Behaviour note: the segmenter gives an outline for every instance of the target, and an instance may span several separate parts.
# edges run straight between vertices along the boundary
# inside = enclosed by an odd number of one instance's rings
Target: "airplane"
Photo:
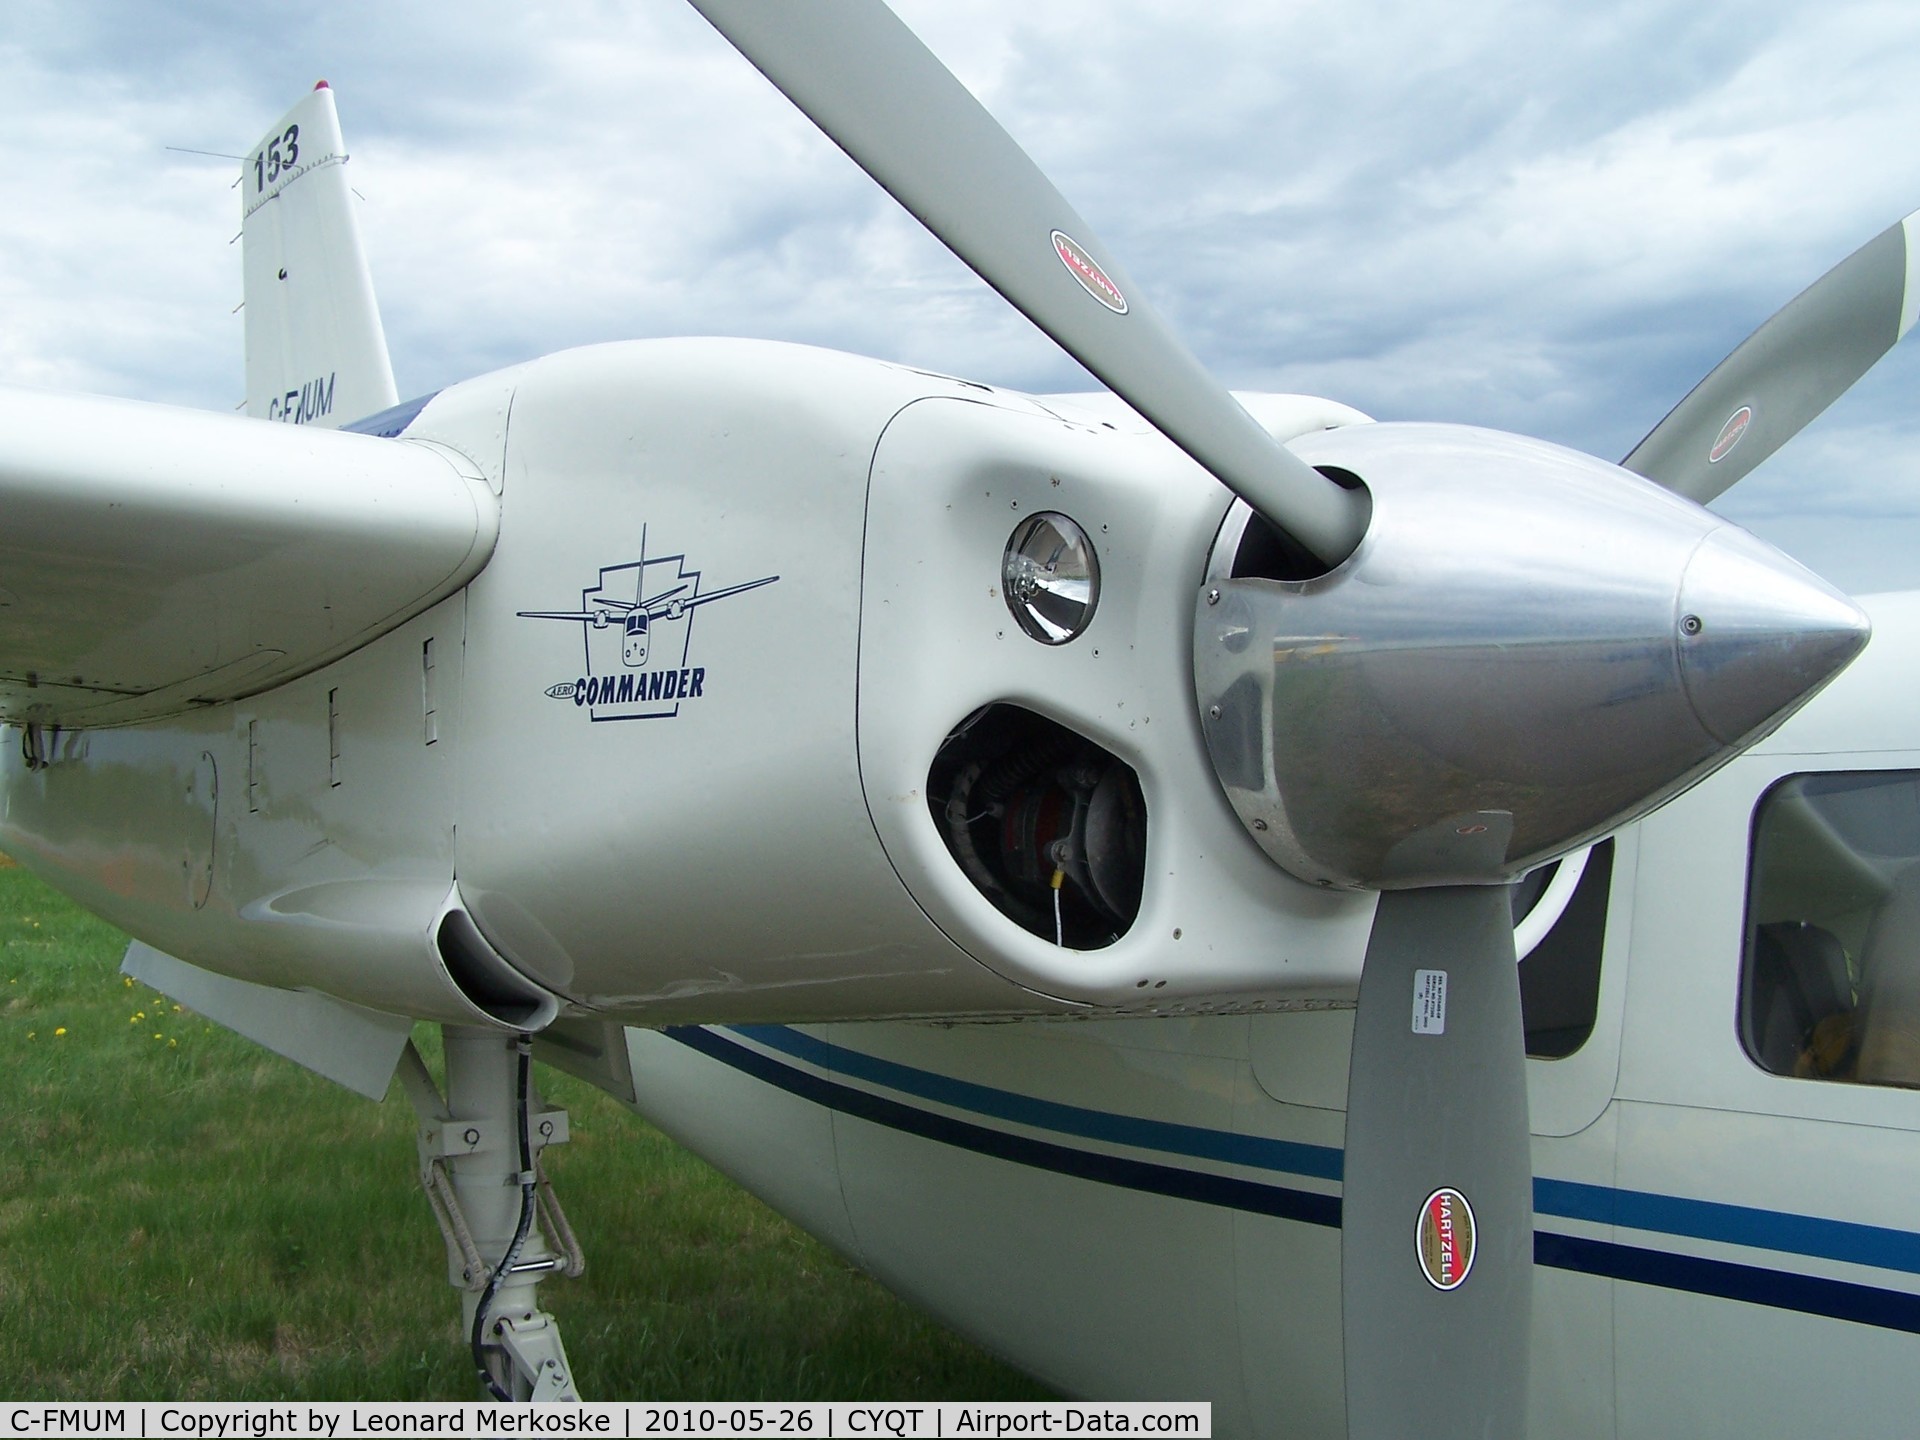
[[[134,935],[128,973],[375,1098],[397,1078],[422,1113],[423,1167],[480,1368],[496,1394],[561,1399],[566,1358],[535,1287],[573,1263],[536,1151],[565,1133],[528,1078],[534,1049],[623,1097],[900,1290],[1055,1384],[1081,1394],[1206,1394],[1224,1433],[1779,1433],[1835,1403],[1779,1356],[1828,1357],[1856,1425],[1886,1431],[1912,1412],[1913,1232],[1902,1227],[1915,770],[1898,722],[1914,621],[1908,596],[1855,603],[1700,506],[1786,442],[1906,332],[1909,221],[1894,224],[1764,325],[1616,467],[1546,443],[1461,426],[1383,424],[1313,397],[1229,396],[1190,357],[1079,216],[889,10],[862,0],[781,11],[703,0],[695,7],[937,235],[1110,388],[1112,396],[1027,396],[876,361],[745,341],[638,342],[557,355],[398,405],[350,214],[331,92],[316,89],[248,157],[249,420],[74,396],[0,394],[8,606],[0,618],[7,852]],[[570,668],[521,605],[630,564],[606,515],[638,515],[687,549],[782,579],[782,604],[722,606],[645,692]],[[417,1019],[447,1027],[445,1094],[409,1045]],[[625,776],[672,825],[634,835]]]

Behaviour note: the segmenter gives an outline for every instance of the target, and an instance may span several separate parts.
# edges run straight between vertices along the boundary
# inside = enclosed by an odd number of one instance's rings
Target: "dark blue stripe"
[[[665,1035],[751,1076],[817,1104],[900,1131],[978,1153],[1040,1169],[1130,1189],[1336,1228],[1340,1225],[1340,1201],[1335,1197],[1087,1151],[1015,1135],[910,1106],[794,1068],[700,1027],[670,1027]]]
[[[1117,1114],[1069,1105],[960,1080],[834,1045],[786,1026],[731,1027],[741,1035],[819,1067],[938,1103],[1015,1123],[1101,1141],[1334,1181],[1342,1177],[1343,1152],[1337,1148],[1287,1142]]]
[[[1920,1295],[1646,1248],[1535,1231],[1535,1263],[1576,1272],[1920,1334]]]
[[[1341,1201],[1336,1197],[1075,1149],[1016,1135],[919,1109],[791,1066],[702,1027],[670,1027],[661,1033],[728,1066],[816,1104],[923,1138],[1039,1169],[1161,1195],[1338,1229]],[[1535,1262],[1553,1268],[1920,1334],[1920,1295],[1544,1231],[1535,1231]],[[1850,1247],[1860,1237],[1824,1231],[1883,1233],[1905,1242],[1915,1237],[1871,1227],[1554,1180],[1536,1180],[1535,1191],[1553,1205],[1549,1212],[1601,1223],[1629,1223],[1620,1214],[1703,1227],[1718,1224],[1739,1232],[1759,1218],[1802,1222],[1796,1229],[1814,1242]],[[915,1078],[913,1094],[944,1078],[850,1051],[782,1027],[739,1027],[739,1032],[822,1066],[858,1059],[877,1084],[895,1072]],[[1025,1098],[949,1079],[947,1095],[979,1090],[992,1097]],[[1103,1113],[1058,1106],[1075,1118]],[[1764,1241],[1734,1241],[1778,1249]]]

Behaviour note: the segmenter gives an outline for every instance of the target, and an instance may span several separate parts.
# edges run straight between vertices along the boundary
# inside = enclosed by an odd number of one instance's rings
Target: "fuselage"
[[[1825,777],[1817,788],[1872,797],[1868,858],[1896,884],[1848,911],[1877,908],[1847,940],[1861,1053],[1871,1062],[1875,1034],[1902,1030],[1899,877],[1920,863],[1920,738],[1905,700],[1920,653],[1920,596],[1870,600],[1876,638],[1853,670],[1757,750],[1613,839],[1600,901],[1576,901],[1565,921],[1589,932],[1598,974],[1586,992],[1573,974],[1528,989],[1530,1050],[1560,1056],[1529,1060],[1536,1222],[1531,1433],[1560,1436],[1789,1435],[1844,1421],[1857,1434],[1903,1434],[1920,1404],[1920,1243],[1911,1197],[1920,1139],[1920,1077],[1885,1064],[1872,1085],[1792,1073],[1808,1058],[1758,1054],[1754,936],[1833,902],[1830,876],[1808,885],[1777,868],[1756,893],[1755,830],[1801,775]],[[883,1024],[630,1032],[642,1111],[916,1302],[1070,1394],[1210,1398],[1220,1434],[1344,1435],[1339,1307],[1339,1195],[1350,1010],[1313,1008],[1287,1013],[940,1026]]]

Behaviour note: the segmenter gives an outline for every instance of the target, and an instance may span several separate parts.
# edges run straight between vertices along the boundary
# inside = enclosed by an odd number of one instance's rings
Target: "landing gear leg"
[[[450,1283],[462,1292],[463,1332],[471,1337],[475,1363],[487,1394],[501,1400],[579,1401],[556,1321],[538,1307],[537,1285],[548,1274],[577,1275],[585,1268],[580,1249],[540,1164],[541,1149],[568,1139],[567,1113],[543,1107],[531,1081],[530,1038],[469,1027],[444,1026],[447,1093],[444,1098],[411,1043],[401,1058],[400,1077],[421,1121],[418,1136],[421,1181],[447,1244]]]

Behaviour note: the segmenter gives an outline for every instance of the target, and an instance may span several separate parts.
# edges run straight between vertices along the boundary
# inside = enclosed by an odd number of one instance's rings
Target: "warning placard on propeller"
[[[1412,1013],[1412,1029],[1415,1034],[1441,1035],[1445,1033],[1448,973],[1444,970],[1418,969],[1414,973],[1414,989]]]

